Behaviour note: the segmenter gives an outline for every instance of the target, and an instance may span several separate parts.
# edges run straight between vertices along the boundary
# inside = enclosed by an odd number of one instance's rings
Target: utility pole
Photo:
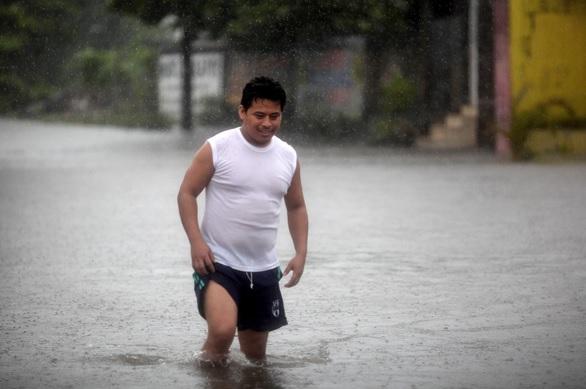
[[[192,28],[187,18],[184,19],[183,26],[183,35],[181,43],[182,51],[183,68],[182,89],[182,101],[181,124],[182,129],[186,131],[192,131],[192,73],[193,75],[191,58],[192,54],[192,47],[193,35]]]
[[[479,77],[478,30],[478,18],[479,0],[470,0],[469,7],[468,23],[469,27],[468,29],[469,41],[469,97],[470,105],[478,111],[479,103]]]

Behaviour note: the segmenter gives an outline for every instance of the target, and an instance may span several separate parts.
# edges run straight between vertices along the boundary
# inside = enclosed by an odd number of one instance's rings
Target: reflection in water
[[[134,354],[120,354],[112,357],[111,360],[117,362],[128,365],[135,366],[143,366],[156,365],[165,363],[165,358],[156,355]]]
[[[198,376],[205,376],[205,388],[211,389],[258,388],[284,388],[283,384],[279,381],[279,375],[277,370],[272,369],[269,364],[263,364],[243,363],[235,361],[226,365],[214,366],[207,364],[195,364],[195,367],[198,371]]]

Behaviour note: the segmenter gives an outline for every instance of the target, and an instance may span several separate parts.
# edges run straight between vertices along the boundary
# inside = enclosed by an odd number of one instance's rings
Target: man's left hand
[[[284,276],[287,276],[291,271],[293,274],[289,280],[284,286],[288,288],[296,285],[299,281],[303,273],[305,264],[305,256],[297,255],[291,259],[288,264],[284,272]]]

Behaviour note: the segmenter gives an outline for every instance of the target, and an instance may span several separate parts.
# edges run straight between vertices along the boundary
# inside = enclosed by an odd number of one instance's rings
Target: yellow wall
[[[510,42],[513,107],[514,112],[530,110],[545,102],[555,100],[563,101],[573,109],[578,117],[586,117],[586,0],[510,0]],[[555,108],[551,113],[557,116]]]

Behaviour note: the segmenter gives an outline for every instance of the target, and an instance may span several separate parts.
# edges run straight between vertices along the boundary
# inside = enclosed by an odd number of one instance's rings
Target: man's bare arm
[[[299,281],[303,273],[307,254],[308,228],[308,217],[301,183],[300,166],[298,162],[291,184],[285,198],[285,202],[287,210],[288,222],[289,229],[294,246],[296,254],[289,262],[284,273],[286,275],[290,272],[294,272],[291,278],[285,285],[285,287],[291,287],[296,285]]]
[[[206,142],[196,153],[190,166],[186,172],[177,196],[180,217],[191,246],[191,252],[192,266],[195,271],[204,275],[214,271],[214,261],[213,254],[203,239],[198,223],[198,211],[197,198],[208,184],[214,172],[211,146]]]

